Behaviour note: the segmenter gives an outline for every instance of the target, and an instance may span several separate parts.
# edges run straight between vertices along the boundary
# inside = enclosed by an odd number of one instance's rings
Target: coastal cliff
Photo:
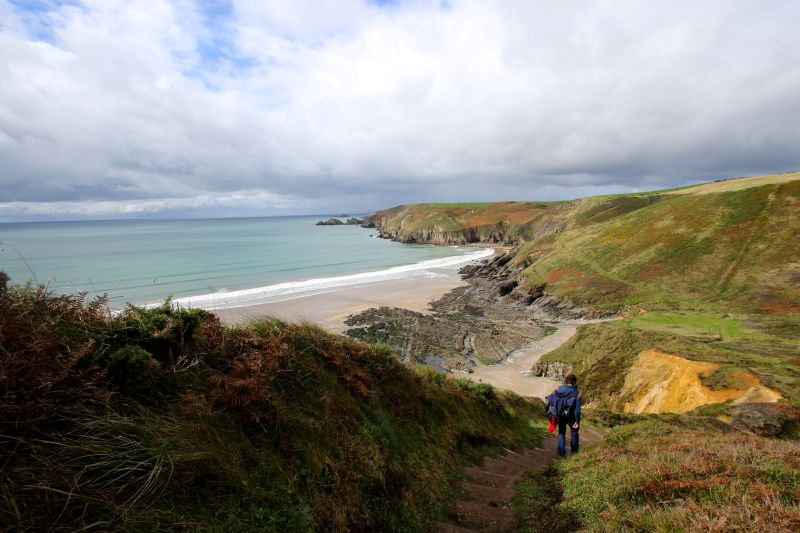
[[[578,226],[590,224],[649,205],[658,200],[657,196],[642,197],[590,198],[561,202],[517,202],[450,204],[421,204],[403,205],[376,212],[364,218],[362,226],[377,228],[381,237],[405,243],[427,243],[445,245],[453,245],[473,243],[493,243],[511,245],[538,239]]]
[[[464,309],[489,309],[502,324],[511,316],[550,320],[619,317],[616,322],[583,326],[570,344],[543,358],[542,367],[574,368],[587,392],[618,410],[631,401],[625,387],[625,377],[646,350],[654,349],[671,356],[718,364],[708,376],[699,376],[702,383],[729,390],[764,386],[785,398],[800,398],[800,378],[793,366],[784,364],[800,353],[800,216],[800,172],[706,183],[669,191],[590,198],[555,203],[507,202],[496,204],[427,204],[400,206],[373,214],[365,221],[378,229],[382,236],[404,242],[451,244],[482,242],[513,245],[509,251],[483,263],[465,267],[461,273],[469,285],[445,307],[447,316],[465,316]],[[464,368],[464,360],[485,354],[459,354],[458,337],[480,330],[467,328],[453,336],[454,347],[448,356],[455,368]],[[437,336],[449,328],[431,326]],[[742,371],[751,372],[753,378],[744,379]],[[427,344],[440,347],[441,339]]]
[[[556,203],[508,202],[493,204],[420,204],[399,206],[369,215],[363,225],[376,228],[382,237],[406,243],[457,244],[490,243],[514,246],[510,253],[490,268],[468,269],[467,273],[518,282],[513,295],[526,297],[536,290],[576,305],[617,313],[627,306],[673,303],[679,306],[689,300],[700,298],[721,307],[731,304],[765,312],[800,312],[800,268],[796,259],[800,253],[800,220],[796,217],[800,192],[800,173],[796,173],[708,183],[670,191],[588,198]]]

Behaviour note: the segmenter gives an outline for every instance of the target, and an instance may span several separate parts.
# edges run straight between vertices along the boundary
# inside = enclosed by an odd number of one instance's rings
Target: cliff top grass
[[[529,476],[516,487],[523,494],[513,503],[523,516],[523,531],[539,531],[543,520],[562,519],[554,524],[564,528],[551,530],[619,531],[795,531],[800,525],[800,443],[774,440],[736,431],[725,425],[703,416],[632,417],[628,423],[612,429],[603,440],[583,450],[578,455],[557,463],[553,471]]]
[[[750,312],[787,313],[800,311],[800,241],[800,180],[715,193],[685,194],[663,197],[649,205],[594,224],[568,229],[552,237],[524,244],[517,252],[516,262],[524,268],[522,274],[531,286],[546,285],[548,292],[579,304],[615,309],[635,305],[659,309],[705,307],[710,310],[737,309]]]
[[[627,373],[639,354],[650,349],[691,360],[715,363],[720,367],[712,373],[701,377],[703,385],[715,390],[731,388],[745,390],[751,386],[743,372],[756,377],[761,384],[777,391],[791,403],[800,406],[800,315],[775,316],[771,315],[741,316],[736,317],[696,313],[645,313],[635,318],[581,326],[575,336],[559,348],[543,357],[541,362],[562,361],[573,365],[585,395],[611,409],[620,410],[632,399],[621,394]]]
[[[522,271],[522,277],[529,287],[545,286],[548,293],[578,305],[611,310],[637,305],[661,310],[698,308],[709,312],[733,308],[743,312],[784,314],[800,312],[800,207],[800,173],[734,179],[645,194],[593,197],[557,203],[509,202],[486,204],[418,204],[393,208],[373,215],[382,232],[404,242],[520,242],[513,261]]]
[[[223,326],[211,313],[194,309],[175,309],[169,303],[150,309],[131,307],[112,317],[104,301],[51,295],[44,288],[7,286],[4,277],[0,287],[0,398],[0,530],[209,530],[232,531],[384,530],[419,529],[441,512],[440,504],[451,491],[447,481],[464,462],[495,451],[537,443],[542,431],[532,420],[541,416],[542,403],[495,391],[491,386],[450,379],[434,372],[416,372],[401,365],[386,346],[365,344],[326,332],[314,326],[265,319],[236,327]]]
[[[707,385],[723,389],[737,379],[736,371],[748,371],[792,401],[800,400],[800,224],[800,172],[734,179],[645,194],[585,198],[556,205],[505,203],[467,209],[424,206],[397,207],[386,212],[383,228],[402,239],[404,235],[417,235],[416,242],[429,242],[433,226],[443,234],[491,241],[514,240],[520,243],[513,251],[510,264],[521,287],[554,296],[567,304],[624,314],[626,321],[582,327],[574,340],[542,360],[573,362],[589,392],[621,409],[626,399],[618,396],[628,369],[638,354],[648,349],[721,365],[720,370],[704,380]]]

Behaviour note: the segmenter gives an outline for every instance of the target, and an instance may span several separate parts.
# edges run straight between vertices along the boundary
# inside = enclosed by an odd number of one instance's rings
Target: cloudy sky
[[[361,212],[406,202],[571,198],[590,194],[659,188],[712,179],[800,169],[800,2],[783,0],[630,1],[460,0],[244,0],[191,2],[183,0],[0,0],[0,220]]]

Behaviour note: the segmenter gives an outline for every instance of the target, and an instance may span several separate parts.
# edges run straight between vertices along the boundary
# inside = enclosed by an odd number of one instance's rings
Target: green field
[[[744,324],[743,319],[726,316],[716,316],[707,314],[689,313],[676,313],[654,312],[652,313],[644,313],[634,318],[631,322],[633,326],[637,328],[676,334],[691,337],[714,339],[724,341],[735,341],[741,339],[751,339],[762,340],[771,339],[772,337],[751,329],[747,329]]]

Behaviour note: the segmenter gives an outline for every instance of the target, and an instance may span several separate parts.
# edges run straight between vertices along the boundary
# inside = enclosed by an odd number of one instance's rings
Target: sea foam
[[[318,293],[344,287],[362,285],[384,281],[408,278],[419,276],[436,277],[435,269],[449,269],[489,257],[494,254],[494,250],[489,248],[474,251],[467,254],[417,262],[412,264],[393,267],[381,270],[333,277],[316,278],[303,281],[287,282],[247,289],[185,297],[173,300],[173,304],[185,307],[197,307],[209,309],[233,308],[297,298],[307,293]]]

